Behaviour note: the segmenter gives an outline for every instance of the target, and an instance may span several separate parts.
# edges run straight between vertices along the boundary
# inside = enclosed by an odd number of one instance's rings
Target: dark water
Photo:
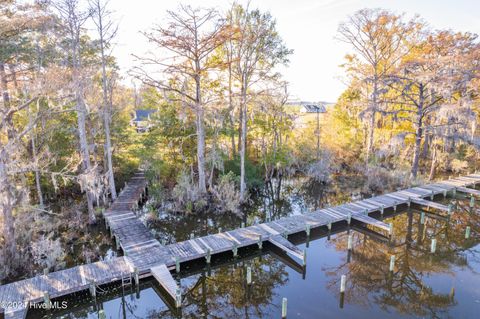
[[[458,208],[449,220],[445,213],[430,211],[436,215],[426,215],[424,226],[420,222],[420,213],[412,208],[388,217],[385,222],[394,224],[394,238],[386,241],[384,235],[361,227],[349,229],[345,226],[334,228],[329,237],[325,229],[313,231],[310,240],[301,235],[288,238],[307,251],[307,265],[305,270],[282,253],[266,247],[262,250],[251,248],[240,251],[240,256],[235,259],[228,253],[213,259],[211,267],[207,267],[203,261],[182,266],[181,274],[175,276],[181,285],[184,298],[181,312],[174,309],[154,280],[145,280],[137,292],[134,287],[111,287],[94,302],[86,293],[70,298],[68,312],[30,313],[31,318],[47,317],[58,318],[98,318],[98,309],[104,309],[107,318],[280,318],[282,298],[288,299],[288,318],[479,318],[480,309],[480,212],[470,211],[467,199],[458,199]],[[200,235],[213,232],[219,227],[226,229],[236,227],[243,220],[249,223],[303,212],[316,206],[333,205],[350,199],[350,192],[355,192],[356,185],[349,190],[341,187],[308,189],[300,189],[294,185],[283,184],[280,196],[266,198],[257,203],[256,210],[245,217],[224,216],[220,218],[188,215],[166,216],[155,223],[159,239],[171,242],[188,238],[191,232]],[[347,283],[344,297],[339,292],[341,275],[346,275]],[[246,267],[252,267],[252,285],[246,283]],[[348,253],[347,246],[348,232],[353,235],[353,250]],[[389,271],[390,255],[397,256],[393,273]],[[437,240],[436,253],[430,253],[432,238]],[[465,228],[471,226],[471,239],[465,239]],[[452,200],[447,198],[441,202],[448,203]]]

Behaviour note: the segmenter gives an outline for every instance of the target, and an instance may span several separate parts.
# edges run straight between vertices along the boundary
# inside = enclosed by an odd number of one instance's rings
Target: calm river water
[[[108,318],[281,318],[282,298],[288,299],[288,318],[480,318],[480,212],[470,211],[468,199],[458,198],[458,209],[449,221],[441,211],[426,215],[424,226],[420,222],[420,212],[413,209],[386,216],[385,222],[394,225],[394,236],[390,241],[381,232],[359,227],[334,228],[329,235],[325,229],[313,231],[309,240],[303,235],[289,238],[302,249],[307,249],[307,265],[305,269],[296,264],[295,260],[267,246],[261,251],[254,247],[240,251],[236,259],[228,253],[213,259],[208,269],[203,261],[182,266],[181,274],[175,276],[181,285],[184,299],[181,311],[175,310],[154,280],[144,280],[138,290],[134,287],[111,287],[94,302],[86,293],[69,299],[69,311],[29,312],[29,318],[99,318],[98,311],[102,308]],[[334,184],[328,187],[312,184],[298,188],[298,180],[283,184],[281,191],[257,201],[254,208],[243,219],[248,224],[304,212],[313,208],[337,204],[351,200],[351,194],[358,192],[355,184]],[[242,218],[230,215],[226,216],[161,215],[152,226],[156,229],[159,240],[166,242],[180,241],[188,238],[192,232],[197,236],[215,232],[219,226],[225,230],[240,226]],[[340,280],[342,274],[347,278],[345,296],[340,295]],[[246,279],[246,267],[252,268],[252,283],[248,286]],[[347,244],[348,233],[353,234],[353,249],[348,253]],[[396,255],[394,272],[389,271],[390,255]],[[434,237],[437,241],[436,252],[431,254],[431,241]],[[471,238],[465,239],[466,226],[471,226]],[[439,200],[448,204],[451,199]]]

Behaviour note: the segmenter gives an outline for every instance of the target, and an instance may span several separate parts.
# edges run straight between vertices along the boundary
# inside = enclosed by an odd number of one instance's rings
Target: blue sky
[[[344,56],[350,49],[347,45],[334,39],[339,23],[357,10],[364,8],[386,8],[398,13],[405,12],[409,17],[418,14],[434,29],[451,29],[455,31],[467,31],[480,34],[480,0],[393,0],[387,1],[371,0],[250,0],[250,6],[270,11],[277,21],[278,30],[289,48],[294,49],[289,67],[281,71],[289,83],[292,97],[314,101],[321,100],[334,102],[344,89],[344,72],[339,66],[343,61]],[[231,1],[225,0],[193,0],[187,1],[165,0],[111,0],[110,5],[121,20],[114,54],[117,56],[120,66],[125,73],[133,65],[131,53],[140,54],[146,50],[146,42],[138,31],[147,29],[154,24],[164,22],[166,9],[175,9],[179,3],[186,3],[194,6],[215,7],[222,11],[230,7]]]

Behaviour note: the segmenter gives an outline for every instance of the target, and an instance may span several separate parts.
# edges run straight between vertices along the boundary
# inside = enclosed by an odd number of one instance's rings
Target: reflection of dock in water
[[[397,207],[430,208],[452,213],[454,208],[433,201],[435,196],[442,195],[446,197],[448,193],[462,192],[473,196],[478,195],[478,191],[467,187],[480,182],[480,175],[473,174],[468,176],[399,191],[320,210],[300,215],[296,215],[261,224],[236,229],[163,246],[156,240],[135,214],[135,209],[145,194],[146,182],[142,174],[138,174],[120,195],[116,202],[105,213],[105,220],[117,242],[118,247],[124,251],[125,256],[106,261],[89,264],[0,286],[0,300],[4,305],[17,303],[24,306],[5,309],[5,318],[22,318],[26,315],[28,303],[49,302],[53,298],[59,298],[88,288],[94,295],[97,286],[131,278],[138,284],[139,279],[154,275],[164,289],[175,302],[177,308],[181,303],[180,290],[170,272],[175,269],[180,272],[181,263],[196,262],[200,259],[205,259],[208,264],[213,256],[232,252],[235,257],[240,248],[255,246],[262,248],[264,244],[278,258],[297,271],[301,271],[306,262],[304,253],[288,240],[289,235],[295,243],[295,237],[306,234],[311,239],[345,230],[347,225],[377,240],[385,241],[392,230],[391,226],[373,217],[397,211]],[[387,235],[372,230],[386,231]]]

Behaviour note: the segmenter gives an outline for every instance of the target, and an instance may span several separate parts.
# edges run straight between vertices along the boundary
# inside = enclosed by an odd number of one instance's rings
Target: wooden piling
[[[310,236],[310,232],[311,228],[310,224],[306,224],[305,228],[306,236]]]
[[[469,239],[471,230],[470,226],[467,226],[466,228],[465,235],[465,239]]]
[[[209,264],[210,264],[211,260],[211,249],[209,248],[208,247],[207,252],[205,257],[206,259],[206,263]]]
[[[43,299],[45,306],[46,304],[46,309],[51,309],[52,304],[51,301],[50,296],[48,291],[44,291],[43,295]]]
[[[238,253],[238,247],[237,243],[234,243],[233,246],[232,250],[233,252],[233,256],[236,257],[237,257]]]
[[[135,285],[138,286],[139,284],[139,272],[137,267],[134,267],[134,277]]]
[[[436,249],[436,240],[434,237],[431,242],[431,253],[435,253]]]
[[[350,234],[348,235],[347,248],[349,250],[353,249],[352,248],[353,242],[353,236],[354,235]]]
[[[176,289],[176,299],[175,297],[176,304],[176,308],[180,308],[182,304],[182,299],[181,290],[178,286]]]
[[[252,276],[251,267],[247,267],[247,284],[250,285],[252,281]]]
[[[389,271],[392,272],[394,271],[395,263],[395,255],[391,255],[390,258],[390,262]]]
[[[263,245],[263,241],[261,233],[259,236],[258,243],[257,242],[259,249],[262,249]]]
[[[282,319],[288,318],[287,317],[287,298],[283,298],[282,301]]]
[[[341,277],[340,292],[343,293],[345,292],[346,284],[346,275],[342,275]]]
[[[180,263],[179,258],[177,255],[175,258],[176,270],[176,272],[179,273],[180,271]]]
[[[420,219],[420,224],[423,224],[421,225],[425,224],[425,213],[423,212],[421,212]]]

